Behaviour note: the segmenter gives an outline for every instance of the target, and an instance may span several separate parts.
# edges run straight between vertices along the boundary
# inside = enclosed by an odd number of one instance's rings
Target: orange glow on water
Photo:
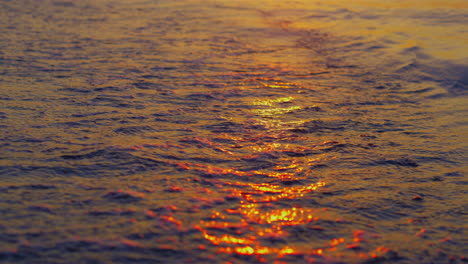
[[[337,239],[333,239],[330,244],[332,246],[336,246],[345,242],[344,238],[339,238]]]
[[[202,234],[205,239],[209,241],[212,245],[217,246],[220,253],[243,255],[269,255],[273,254],[279,257],[292,254],[298,254],[297,250],[288,246],[272,246],[269,241],[281,241],[290,235],[282,228],[305,225],[319,219],[316,215],[317,209],[304,208],[295,206],[281,209],[268,209],[268,203],[273,201],[290,200],[314,191],[326,184],[322,182],[320,182],[306,186],[284,186],[279,184],[265,183],[251,183],[236,181],[213,180],[221,187],[224,192],[230,193],[230,196],[239,197],[240,200],[236,208],[230,208],[223,211],[216,211],[212,213],[212,221],[201,221],[196,227]],[[231,215],[237,215],[241,217],[237,222],[226,221],[226,214]],[[279,178],[274,172],[272,177]],[[337,244],[342,240],[338,240],[333,243]],[[230,229],[229,233],[222,232]]]
[[[248,246],[246,247],[241,247],[235,248],[235,252],[239,254],[246,255],[251,255],[255,253],[255,251],[252,247],[248,247]]]
[[[183,170],[192,170],[197,171],[202,173],[206,176],[211,176],[211,177],[219,175],[233,175],[241,177],[260,175],[266,176],[266,175],[258,171],[251,171],[247,172],[234,169],[230,168],[223,168],[210,165],[197,164],[193,163],[175,163],[176,167]]]
[[[198,163],[182,161],[173,163],[180,171],[188,171],[199,176],[191,181],[210,184],[217,187],[210,190],[210,196],[223,195],[224,200],[217,197],[197,197],[192,199],[210,208],[213,203],[227,204],[228,208],[212,211],[210,216],[198,221],[195,227],[216,252],[230,255],[255,256],[260,263],[262,258],[279,258],[289,255],[313,259],[325,259],[333,255],[347,254],[356,258],[362,257],[366,259],[373,255],[361,253],[363,245],[372,234],[359,230],[354,231],[351,237],[337,237],[320,244],[290,246],[296,230],[308,230],[305,232],[324,232],[328,229],[314,224],[324,219],[333,221],[336,217],[327,216],[322,210],[291,204],[294,200],[305,197],[325,186],[325,182],[318,180],[312,183],[308,181],[308,174],[313,173],[312,167],[324,161],[324,157],[313,157],[312,154],[319,150],[328,149],[341,143],[331,140],[320,141],[310,145],[299,145],[292,142],[302,136],[289,134],[285,131],[268,133],[263,132],[240,135],[217,133],[214,140],[203,137],[187,138],[181,141],[191,147],[214,150],[235,162],[244,161],[253,163],[264,160],[277,160],[276,164],[268,168],[256,167],[249,169],[232,166],[221,167],[215,164]],[[295,103],[301,98],[292,95],[276,97],[272,96],[252,99],[244,103],[251,105],[249,122],[274,131],[280,126],[303,126],[308,120],[281,121],[284,115],[305,108]],[[260,79],[262,87],[273,90],[280,89],[302,88],[298,84],[283,82],[269,78]],[[376,256],[385,252],[380,249],[372,252]],[[216,142],[232,142],[231,145],[220,144]]]
[[[329,0],[281,1],[277,0],[65,1],[29,1],[24,10],[20,1],[2,1],[3,41],[0,53],[0,81],[6,90],[1,94],[0,125],[4,131],[0,144],[5,151],[1,166],[0,209],[2,213],[0,251],[2,260],[24,259],[24,263],[62,257],[83,258],[144,259],[149,255],[161,263],[362,263],[392,261],[398,251],[406,262],[419,253],[422,261],[430,262],[429,251],[447,252],[462,245],[459,216],[463,203],[458,199],[464,175],[460,169],[462,132],[464,117],[454,106],[466,98],[467,65],[437,58],[466,57],[463,21],[468,11],[442,10],[449,6],[466,8],[468,0]],[[77,233],[90,239],[73,238]]]
[[[285,246],[287,247],[280,248],[278,249],[266,247],[258,247],[246,246],[244,247],[229,247],[219,248],[219,252],[231,254],[236,253],[234,254],[243,255],[260,255],[277,254],[279,258],[286,255],[290,255],[298,253],[294,250],[295,249]]]
[[[281,82],[274,82],[271,84],[267,83],[263,83],[263,86],[268,88],[279,89],[285,89],[298,88],[302,87],[300,85],[295,83]]]
[[[293,110],[298,110],[302,108],[299,106],[291,106],[289,107],[280,108],[264,109],[258,109],[252,110],[252,112],[258,115],[263,116],[272,116],[289,113],[295,111]]]
[[[167,216],[165,215],[161,217],[161,221],[170,223],[174,224],[178,227],[181,227],[182,226],[182,222],[176,219],[172,216]]]
[[[235,183],[241,186],[248,186],[252,189],[249,191],[234,189],[230,190],[233,195],[240,197],[242,197],[247,201],[255,203],[271,202],[286,199],[292,199],[304,196],[305,195],[316,190],[321,187],[325,186],[325,182],[318,182],[318,183],[307,185],[309,186],[288,187],[284,187],[277,184],[269,184]],[[277,174],[275,178],[277,178],[284,180],[286,178],[279,177]],[[269,194],[267,195],[261,195],[263,194]]]
[[[292,226],[302,224],[316,220],[316,218],[312,214],[311,210],[307,210],[302,208],[294,208],[288,209],[274,210],[266,212],[262,212],[256,208],[248,208],[242,213],[251,221],[253,221],[259,224],[272,224],[276,226]]]
[[[216,245],[225,244],[237,244],[244,245],[251,244],[255,242],[255,238],[239,238],[229,235],[225,234],[220,237],[213,236],[208,234],[205,231],[203,234],[205,238],[205,239],[209,240],[212,244]]]
[[[291,102],[294,98],[294,97],[289,96],[287,97],[282,97],[274,99],[268,99],[255,101],[254,100],[253,105],[255,105],[272,106],[277,103],[287,103]]]

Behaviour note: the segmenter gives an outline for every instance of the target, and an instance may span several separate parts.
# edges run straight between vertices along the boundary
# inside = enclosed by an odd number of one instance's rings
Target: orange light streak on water
[[[325,185],[322,181],[308,186],[294,187],[286,187],[275,184],[262,183],[258,184],[240,182],[216,181],[224,186],[223,191],[233,194],[241,199],[237,208],[226,209],[224,213],[217,211],[213,212],[212,217],[213,221],[201,221],[196,227],[202,234],[205,239],[209,241],[212,245],[218,247],[217,251],[221,253],[241,255],[275,255],[279,257],[287,255],[300,253],[299,251],[289,246],[279,246],[271,245],[271,241],[283,241],[288,237],[289,233],[283,229],[283,227],[304,225],[319,219],[314,214],[317,210],[306,208],[296,207],[268,210],[267,202],[282,200],[289,200],[302,195],[312,192]],[[238,215],[242,218],[236,222],[226,222],[225,213],[232,215]],[[219,234],[219,231],[223,232],[225,229],[236,234]],[[246,186],[251,190],[244,190]],[[261,198],[252,198],[257,195]]]
[[[279,258],[286,255],[290,255],[298,253],[294,250],[295,249],[285,246],[287,247],[280,248],[278,249],[266,247],[256,247],[246,246],[244,247],[231,247],[219,248],[219,252],[231,254],[235,253],[239,255],[260,255],[277,254]]]
[[[301,97],[283,96],[262,97],[245,101],[249,106],[250,117],[247,121],[264,128],[270,132],[249,133],[238,135],[216,133],[216,138],[220,141],[231,141],[235,144],[227,147],[212,140],[200,137],[184,139],[185,143],[192,144],[200,148],[206,148],[225,153],[235,162],[240,161],[254,162],[272,158],[277,160],[276,165],[269,169],[258,167],[251,168],[225,167],[209,164],[182,162],[175,164],[178,169],[191,171],[203,177],[203,181],[216,186],[218,193],[223,194],[230,207],[222,210],[214,210],[209,219],[200,220],[195,227],[212,246],[216,252],[231,255],[254,256],[262,263],[260,256],[280,258],[289,255],[311,256],[311,259],[325,258],[329,255],[344,251],[353,255],[360,247],[358,240],[351,246],[345,244],[345,238],[341,237],[333,238],[324,244],[308,246],[290,243],[296,228],[305,228],[305,230],[325,230],[310,225],[322,219],[321,211],[314,208],[287,204],[307,195],[325,186],[323,181],[309,182],[310,167],[320,163],[323,158],[314,158],[306,157],[319,150],[333,148],[339,143],[335,141],[319,142],[305,146],[294,144],[294,140],[301,136],[291,136],[283,127],[300,126],[304,125],[311,120],[288,120],[284,114],[305,109],[309,106],[300,103]],[[298,84],[279,81],[273,78],[262,77],[252,79],[268,90],[302,88]],[[246,120],[240,119],[234,121],[244,124]],[[241,86],[242,90],[253,89],[246,86]],[[314,127],[313,121],[309,126]]]
[[[286,209],[274,210],[267,212],[263,212],[255,208],[249,208],[242,213],[247,217],[249,222],[250,221],[260,224],[270,224],[276,226],[293,226],[311,222],[319,218],[313,217],[312,210],[308,210],[301,208],[294,208]]]
[[[255,238],[239,238],[229,235],[225,234],[220,237],[215,237],[217,236],[210,235],[203,231],[203,235],[205,239],[209,240],[212,244],[217,245],[224,244],[222,243],[229,244],[235,244],[246,245],[251,244],[255,242]]]
[[[304,196],[306,194],[314,191],[321,187],[325,186],[325,182],[320,182],[306,186],[290,187],[283,187],[277,184],[268,184],[264,183],[260,184],[246,183],[237,182],[236,185],[241,186],[246,186],[250,187],[253,191],[249,191],[234,189],[228,190],[232,194],[239,197],[243,197],[246,201],[254,203],[260,203],[276,201],[283,199],[292,199]],[[255,197],[260,196],[259,199]]]

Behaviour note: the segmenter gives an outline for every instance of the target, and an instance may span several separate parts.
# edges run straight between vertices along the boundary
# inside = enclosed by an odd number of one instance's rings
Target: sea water
[[[0,262],[5,263],[462,263],[467,261],[466,217],[467,109],[468,60],[467,46],[468,4],[461,0],[357,1],[193,0],[60,0],[6,0],[0,2]]]

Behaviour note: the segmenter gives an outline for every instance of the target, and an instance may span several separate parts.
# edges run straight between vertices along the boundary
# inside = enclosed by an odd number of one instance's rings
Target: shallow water
[[[0,1],[0,126],[2,130],[0,160],[0,261],[7,263],[430,263],[467,263],[466,215],[467,111],[468,55],[466,51],[468,14],[466,1],[351,1],[281,1],[109,0],[87,1]]]

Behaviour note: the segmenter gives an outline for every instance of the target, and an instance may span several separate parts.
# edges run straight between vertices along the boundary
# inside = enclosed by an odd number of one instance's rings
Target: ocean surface
[[[284,0],[0,0],[0,263],[13,263],[311,263],[468,263],[467,215],[468,111],[468,3],[464,0],[354,0]]]

